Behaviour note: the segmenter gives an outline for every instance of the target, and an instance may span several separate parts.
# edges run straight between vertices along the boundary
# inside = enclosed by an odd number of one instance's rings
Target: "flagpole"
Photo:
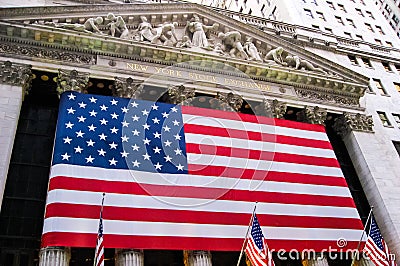
[[[102,218],[102,216],[104,204],[105,193],[103,191],[102,196],[101,208],[100,213],[100,218],[99,225]],[[97,245],[96,243],[95,255],[93,265],[96,266],[97,250]]]
[[[366,223],[363,230],[361,237],[358,243],[357,250],[358,253],[359,251],[359,247],[360,249],[361,242],[364,236],[366,227],[368,224],[368,222],[372,216],[372,212],[374,207],[372,205],[369,213],[369,214],[367,218]],[[356,256],[353,256],[353,260],[352,261],[351,266],[353,266],[356,258]]]
[[[252,224],[253,220],[257,205],[258,202],[256,202],[253,210],[252,214],[247,230],[242,246],[239,258],[237,264],[237,266],[239,266],[243,253],[244,248],[246,243],[249,231]]]

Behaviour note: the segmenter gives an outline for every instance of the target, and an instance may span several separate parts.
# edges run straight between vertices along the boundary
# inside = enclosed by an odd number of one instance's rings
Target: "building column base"
[[[185,266],[212,266],[211,253],[210,251],[197,250],[195,251],[184,251],[184,260]]]
[[[66,247],[47,247],[41,249],[39,255],[39,266],[67,266],[69,265],[70,257],[71,257],[70,248]]]
[[[144,264],[144,253],[142,250],[124,249],[117,249],[116,252],[116,266],[143,266]]]

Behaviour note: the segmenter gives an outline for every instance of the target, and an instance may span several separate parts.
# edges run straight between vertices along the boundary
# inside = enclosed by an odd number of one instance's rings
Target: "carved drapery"
[[[115,77],[113,95],[119,97],[136,99],[140,99],[140,96],[143,91],[144,85],[143,87],[142,81],[138,80],[135,80],[131,78],[130,77],[125,79],[126,78]]]
[[[39,266],[55,266],[53,265],[62,266],[68,266],[69,264],[70,259],[71,255],[70,253],[70,249],[66,247],[47,247],[41,249],[39,255]]]
[[[231,93],[232,92],[226,93],[218,92],[216,98],[211,101],[211,108],[226,111],[233,111],[237,112],[240,108],[241,107],[243,102],[243,98],[240,95]]]
[[[7,62],[2,62],[0,68],[0,77],[1,83],[22,87],[24,92],[24,95],[28,94],[30,87],[32,79],[31,65],[26,65],[16,64],[9,61],[5,61]]]
[[[279,100],[273,99],[275,100],[269,99],[265,99],[262,103],[255,107],[255,111],[257,115],[260,115],[275,118],[283,118],[287,108],[286,103],[278,101]]]
[[[116,258],[115,265],[118,266],[143,266],[144,264],[144,254],[142,250],[124,249],[117,249],[116,252]]]
[[[306,122],[313,124],[316,124],[325,125],[324,121],[326,120],[327,114],[327,110],[323,108],[319,108],[318,106],[306,106],[304,109],[304,115]]]
[[[373,133],[373,120],[371,115],[369,116],[363,114],[355,113],[357,114],[351,113],[344,113],[342,116],[336,119],[334,124],[333,127],[338,134],[343,138],[344,137],[351,131],[357,131],[364,132]]]
[[[195,95],[195,91],[193,88],[189,88],[182,85],[178,85],[180,86],[171,86],[168,88],[169,100],[171,103],[175,104],[179,104],[187,106],[191,105],[192,100]]]
[[[187,266],[210,266],[212,265],[211,256],[211,252],[202,250],[188,251],[184,251],[184,265]]]
[[[82,73],[75,70],[65,70],[59,69],[59,71],[57,81],[58,86],[57,89],[58,94],[60,95],[64,92],[69,91],[75,91],[85,93],[88,85],[89,77],[89,73]]]

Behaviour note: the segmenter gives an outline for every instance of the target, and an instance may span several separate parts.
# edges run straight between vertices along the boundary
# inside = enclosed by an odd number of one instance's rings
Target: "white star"
[[[110,101],[112,105],[117,105],[118,103],[119,102],[114,99],[113,99]]]
[[[173,112],[177,112],[179,110],[175,107],[172,107],[171,110]]]
[[[99,156],[105,156],[106,153],[107,152],[102,149],[99,150],[97,150],[99,154]]]
[[[139,106],[138,105],[136,102],[133,102],[132,101],[131,106],[135,108]]]
[[[163,127],[164,131],[169,132],[171,128],[170,129],[167,125]]]
[[[150,127],[146,122],[143,126],[143,127],[145,130],[149,130],[150,128]]]
[[[128,108],[125,107],[121,108],[121,109],[123,113],[126,113],[130,110]]]
[[[86,104],[83,102],[82,102],[78,104],[80,108],[85,108],[87,104]]]
[[[122,158],[125,158],[130,154],[124,151],[122,152],[121,153]]]
[[[110,149],[116,149],[118,145],[119,144],[117,144],[113,142],[110,144],[108,145],[110,145]]]
[[[95,141],[94,143],[91,139],[88,141],[86,141],[88,146],[90,146],[94,147]]]
[[[75,100],[76,96],[75,95],[71,93],[72,94],[68,95],[69,100]]]
[[[155,124],[159,124],[160,120],[156,117],[152,119],[153,123]]]
[[[75,153],[80,153],[84,150],[79,146],[78,146],[73,149],[75,149]]]
[[[129,123],[125,121],[124,121],[122,122],[121,122],[123,127],[128,127],[129,125]]]
[[[121,136],[122,143],[123,142],[128,142],[129,138],[129,136],[128,138],[125,134],[124,136]]]
[[[135,130],[132,131],[133,135],[135,136],[139,136],[140,131],[139,133],[139,131],[135,129]]]
[[[109,160],[111,166],[112,165],[117,165],[115,164],[119,161],[116,161],[113,157],[112,160]]]
[[[162,113],[163,118],[168,118],[169,116],[169,114],[165,112]]]
[[[133,163],[133,167],[139,167],[139,166],[141,163],[136,160],[131,163]]]
[[[150,113],[146,110],[143,110],[142,112],[143,116],[148,115]]]
[[[158,107],[155,103],[151,106],[152,108],[152,110],[158,110],[159,106]]]
[[[103,104],[103,105],[100,106],[102,112],[103,111],[107,111],[108,107]]]
[[[133,121],[138,121],[139,119],[139,117],[135,115],[132,117]]]
[[[91,116],[96,117],[97,113],[97,111],[96,113],[93,109],[90,113],[89,111],[90,116],[93,117]]]
[[[118,119],[119,114],[118,116],[115,112],[112,114],[111,115],[112,119]]]
[[[174,126],[179,126],[179,124],[180,122],[176,120],[173,121]]]
[[[183,171],[184,170],[184,166],[180,164],[177,166],[176,166],[178,170]]]
[[[86,159],[86,163],[93,163],[93,160],[95,159],[93,156],[92,158],[90,154],[89,157],[85,158]]]
[[[150,143],[152,141],[146,138],[143,140],[143,141],[145,145],[149,145]]]
[[[92,123],[89,127],[88,125],[89,131],[96,131],[94,130],[98,127],[95,127]]]
[[[108,121],[107,120],[106,121],[104,117],[101,121],[100,119],[101,125],[107,125]]]
[[[165,161],[167,162],[171,162],[172,159],[173,158],[168,155],[164,157]]]
[[[119,129],[117,129],[114,125],[114,127],[110,129],[112,134],[117,134],[117,133]]]
[[[86,118],[82,116],[78,117],[78,122],[85,122]]]
[[[72,128],[74,124],[73,124],[69,121],[70,122],[66,123],[65,122],[66,128],[68,128],[72,129]]]
[[[71,106],[68,110],[67,108],[68,114],[75,114],[73,113],[77,110],[74,110]]]
[[[157,147],[153,148],[155,154],[158,153],[156,154],[160,154],[161,149],[156,146]]]
[[[135,144],[132,146],[131,146],[134,152],[135,151],[139,151],[140,146],[139,146]]]
[[[178,155],[182,155],[182,149],[181,151],[178,147],[175,151],[174,149],[175,154]]]
[[[67,151],[66,153],[61,155],[62,156],[62,160],[66,160],[69,161],[69,159],[71,156],[67,154]]]
[[[155,170],[161,170],[162,166],[158,161],[156,165],[153,166],[157,169]]]
[[[164,143],[166,147],[170,147],[172,143],[173,142],[171,142],[168,140],[164,142]]]
[[[97,99],[92,96],[93,97],[89,98],[90,102],[92,103],[96,103]]]
[[[161,134],[157,132],[155,132],[154,134],[153,132],[154,138],[160,138]]]
[[[64,145],[66,143],[71,144],[72,138],[71,140],[68,136],[65,138],[63,138],[64,142]]]
[[[84,134],[86,134],[80,130],[81,131],[77,132],[76,131],[77,137],[82,137],[82,139]]]
[[[106,140],[107,136],[106,135],[105,136],[103,132],[100,136],[99,134],[100,140]]]
[[[175,140],[181,140],[181,136],[177,133],[175,136],[174,134]]]
[[[142,155],[144,158],[144,160],[150,160],[151,156],[150,155],[149,156],[147,152],[146,154]]]

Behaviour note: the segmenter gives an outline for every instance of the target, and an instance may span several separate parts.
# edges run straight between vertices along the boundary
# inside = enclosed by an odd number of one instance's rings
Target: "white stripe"
[[[293,154],[308,156],[312,156],[324,158],[336,158],[334,152],[330,149],[326,149],[309,147],[284,144],[270,142],[240,139],[238,138],[232,138],[217,136],[189,133],[185,133],[185,139],[186,143],[203,144],[226,147],[237,148],[252,150]]]
[[[184,210],[195,211],[218,212],[243,213],[251,214],[251,211],[254,207],[254,202],[233,201],[225,200],[205,199],[185,198],[163,197],[109,193],[107,193],[107,197],[106,206],[134,208],[140,207],[141,208],[171,210]],[[339,218],[351,218],[360,219],[356,209],[348,207],[340,207],[290,204],[268,203],[259,202],[257,205],[257,214],[287,215],[292,216],[336,217]],[[53,203],[62,203],[92,205],[98,205],[102,198],[101,193],[97,192],[78,191],[57,189],[48,192],[47,201],[47,205]]]
[[[306,130],[296,129],[284,127],[271,125],[260,124],[249,122],[239,121],[220,118],[209,117],[197,115],[183,114],[183,122],[186,124],[209,126],[223,128],[227,128],[239,130],[244,130],[254,132],[258,132],[263,133],[280,135],[301,138],[318,140],[329,141],[327,135],[323,132],[319,132]]]
[[[104,230],[107,234],[126,235],[155,236],[199,237],[212,238],[243,238],[247,229],[247,225],[231,225],[179,223],[134,221],[104,220]],[[336,240],[340,237],[345,236],[348,241],[358,241],[362,230],[338,229],[312,228],[269,227],[262,227],[263,231],[267,234],[269,239],[277,239],[288,240],[292,239],[301,240]],[[96,226],[98,219],[67,218],[61,217],[52,217],[44,220],[44,226],[43,233],[54,232],[96,233]]]
[[[336,167],[332,167],[309,165],[290,163],[279,162],[275,162],[242,158],[229,157],[223,156],[203,154],[195,154],[187,153],[187,159],[189,164],[210,165],[215,166],[230,167],[244,169],[253,169],[263,171],[272,171],[288,173],[295,173],[317,175],[328,176],[332,176],[343,177],[343,175],[340,168]]]
[[[342,187],[318,185],[292,183],[268,181],[250,180],[233,178],[177,174],[154,173],[130,170],[116,169],[107,169],[101,168],[59,164],[52,167],[50,177],[61,176],[74,177],[95,180],[123,182],[134,182],[142,184],[146,184],[172,186],[185,186],[213,188],[243,190],[266,192],[288,193],[297,194],[320,195],[346,197],[351,197],[350,190],[346,187]]]

